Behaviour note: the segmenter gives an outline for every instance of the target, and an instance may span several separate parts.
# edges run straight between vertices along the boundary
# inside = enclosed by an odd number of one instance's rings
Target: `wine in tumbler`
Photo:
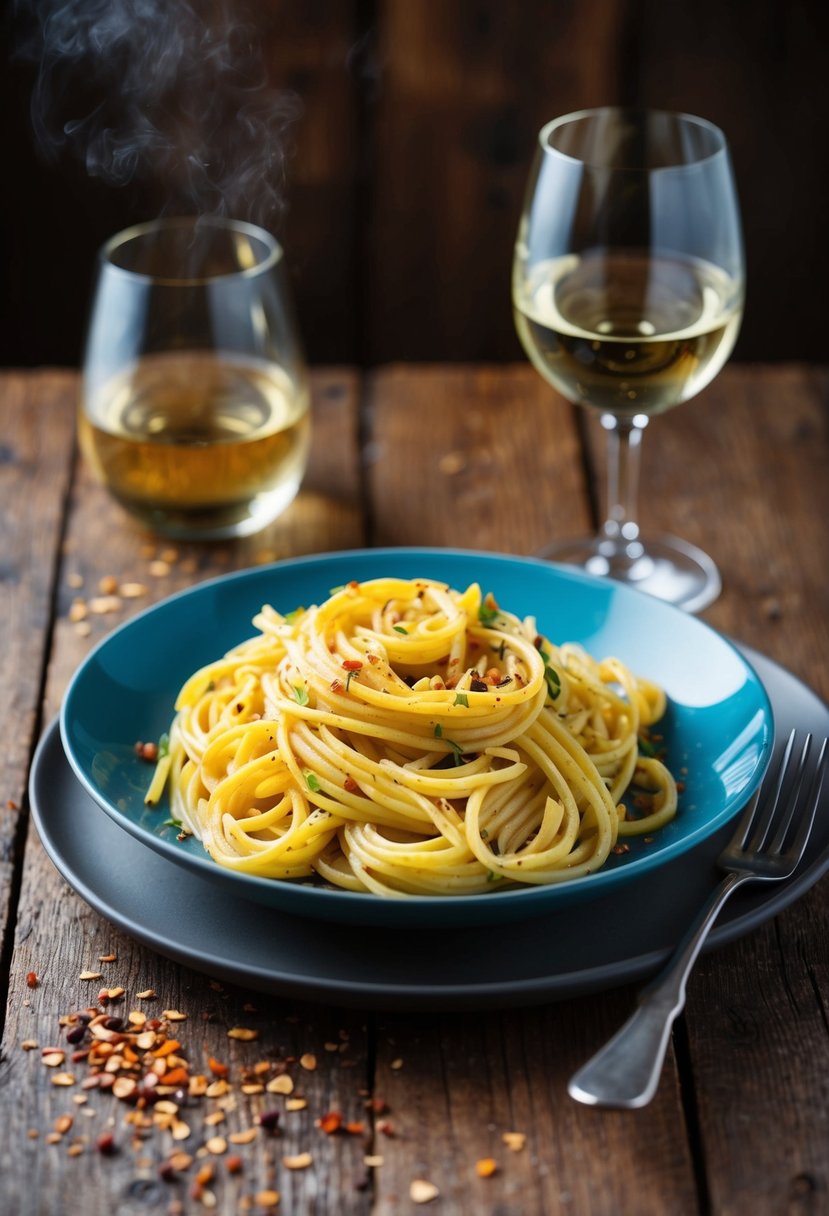
[[[550,123],[542,131],[516,246],[513,280],[513,306],[518,334],[533,365],[566,399],[597,411],[610,438],[607,520],[597,537],[551,544],[544,554],[630,583],[696,611],[712,601],[721,587],[715,565],[705,553],[674,537],[643,540],[636,521],[638,449],[648,419],[694,397],[715,377],[733,349],[742,316],[744,280],[740,224],[727,148],[722,133],[705,121],[681,115],[609,109],[577,113]]]
[[[214,538],[248,534],[270,522],[294,498],[305,470],[310,432],[307,377],[284,280],[280,247],[264,230],[232,221],[175,219],[137,227],[115,238],[103,249],[86,353],[79,436],[86,456],[115,499],[150,526],[165,535]]]

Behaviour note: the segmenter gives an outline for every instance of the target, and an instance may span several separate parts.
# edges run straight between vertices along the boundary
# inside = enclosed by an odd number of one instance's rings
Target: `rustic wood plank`
[[[829,541],[829,487],[825,474],[829,444],[829,375],[823,370],[789,366],[750,366],[730,364],[698,398],[652,422],[644,436],[642,454],[641,522],[643,534],[674,533],[702,547],[715,559],[723,576],[723,594],[703,615],[716,628],[776,659],[824,697],[829,696],[829,670],[819,659],[829,648],[829,585],[826,578],[826,557]],[[597,476],[604,477],[604,446],[600,427],[593,419],[588,429]]]
[[[829,1073],[829,1035],[826,1018],[829,990],[829,885],[825,879],[804,898],[759,931],[703,960],[690,985],[687,1021],[695,1094],[712,1210],[741,1216],[760,1211],[820,1211],[829,1192],[829,1168],[826,1151],[827,1077]]]
[[[810,298],[804,279],[825,280],[829,268],[822,209],[813,205],[824,194],[822,167],[811,151],[810,140],[816,121],[826,124],[827,96],[822,66],[829,24],[825,7],[815,4],[757,4],[747,22],[738,6],[718,4],[718,0],[644,0],[631,9],[631,33],[637,53],[637,100],[642,104],[695,113],[720,125],[729,139],[741,203],[748,273],[749,302],[737,347],[737,358],[756,360],[825,360],[821,312]],[[788,234],[804,253],[793,258]],[[774,172],[769,174],[768,149],[773,149]],[[783,191],[775,185],[783,179],[792,185]],[[804,276],[795,267],[800,263],[809,270]]]
[[[20,1094],[6,1116],[0,1151],[3,1210],[63,1214],[66,1194],[83,1195],[83,1210],[91,1216],[158,1210],[187,1199],[200,1165],[213,1161],[216,1177],[205,1184],[223,1210],[238,1210],[245,1196],[277,1187],[284,1211],[311,1212],[317,1202],[325,1209],[357,1214],[368,1210],[363,1135],[328,1136],[313,1123],[332,1107],[354,1122],[366,1117],[362,1098],[367,1074],[367,1028],[358,1015],[322,1008],[308,1009],[226,988],[143,949],[92,912],[61,880],[30,828],[20,897],[0,1077],[2,1092]],[[362,535],[355,424],[360,380],[352,373],[332,370],[313,375],[316,442],[305,486],[294,504],[262,534],[235,545],[180,545],[158,578],[148,569],[167,547],[133,524],[81,470],[67,535],[45,704],[48,715],[56,712],[68,678],[89,647],[129,613],[199,579],[276,557],[361,543]],[[82,1110],[72,1100],[81,1090],[85,1064],[67,1062],[77,1081],[66,1089],[50,1083],[56,1072],[42,1066],[40,1048],[63,1041],[57,1018],[95,1001],[101,985],[125,987],[125,996],[112,1007],[116,1014],[139,1008],[151,1016],[167,1008],[187,1012],[188,1022],[174,1025],[195,1072],[204,1070],[210,1055],[229,1065],[235,1103],[216,1130],[203,1121],[216,1102],[204,1100],[182,1109],[192,1134],[180,1143],[155,1127],[136,1143],[124,1117],[136,1111],[111,1095],[92,1091]],[[100,578],[145,581],[146,595],[124,601],[116,616],[91,615],[78,623],[67,619],[72,599],[96,594]],[[280,1111],[280,1135],[274,1139],[257,1127],[256,1140],[235,1150],[244,1158],[241,1175],[228,1173],[225,1153],[205,1154],[201,1146],[212,1133],[256,1127],[255,1117],[271,1107]],[[304,1111],[285,1112],[285,1096],[240,1093],[245,1071],[260,1061],[285,1068],[308,1103]],[[161,1181],[158,1170],[176,1146],[193,1154],[196,1163],[172,1182]],[[119,1152],[107,1157],[95,1151],[96,1136],[109,1128],[115,1136]],[[291,1171],[283,1166],[283,1157],[313,1152],[314,1169]],[[57,1118],[73,1114],[73,1126],[57,1144],[46,1142]],[[253,1027],[260,1037],[251,1043],[227,1040],[227,1029],[234,1026]],[[315,1055],[320,1066],[309,1072],[297,1061],[305,1052]],[[85,983],[78,978],[84,969],[100,970],[103,980]],[[142,1002],[135,994],[152,986],[158,998]],[[33,970],[41,980],[29,989],[25,976]],[[34,1040],[39,1048],[25,1053],[20,1043]],[[39,640],[46,638],[47,619],[40,620]],[[64,398],[75,379],[63,376]],[[112,964],[97,961],[111,952],[118,956]]]
[[[21,375],[0,381],[0,531],[3,535],[0,556],[0,613],[2,685],[6,693],[0,700],[0,736],[4,741],[3,785],[0,794],[0,956],[4,956],[12,890],[20,862],[20,810],[24,802],[27,770],[40,720],[40,700],[66,494],[71,476],[75,377],[62,371]]]
[[[361,312],[357,304],[361,280],[359,263],[361,210],[361,95],[365,86],[358,51],[365,34],[358,0],[322,0],[298,5],[287,0],[273,0],[267,5],[256,6],[255,15],[270,87],[293,95],[300,112],[285,134],[284,214],[272,216],[271,224],[283,242],[296,298],[299,324],[314,363],[354,361],[360,345]]]
[[[691,110],[722,124],[731,140],[744,214],[750,282],[765,285],[752,296],[738,350],[751,358],[824,358],[818,285],[826,276],[821,158],[813,154],[814,131],[826,125],[827,99],[824,85],[825,5],[756,0],[748,21],[739,5],[724,7],[716,0],[546,2],[415,4],[401,0],[315,0],[303,3],[244,4],[239,24],[254,26],[253,45],[261,46],[268,85],[295,92],[303,111],[286,133],[286,213],[274,222],[284,241],[313,360],[373,359],[517,357],[507,297],[511,248],[536,129],[547,119],[587,105],[640,104]],[[15,164],[15,189],[0,197],[11,291],[14,303],[0,332],[0,362],[73,362],[81,347],[84,310],[79,304],[98,245],[129,223],[150,218],[172,200],[137,181],[118,191],[87,175],[81,158],[45,164],[32,135],[29,102],[36,69],[13,54],[17,23],[10,18],[0,29],[5,69],[0,82],[9,163]],[[65,103],[54,117],[55,133],[94,104],[86,78],[67,86]],[[261,204],[261,192],[252,190],[250,207]],[[372,296],[363,315],[362,292]]]
[[[360,382],[355,372],[333,368],[312,373],[312,424],[314,433],[308,470],[299,495],[280,517],[256,535],[232,542],[165,542],[149,532],[112,501],[81,461],[73,510],[72,526],[64,542],[65,558],[58,594],[55,649],[52,658],[45,713],[47,719],[57,712],[66,683],[88,649],[131,612],[203,580],[234,570],[309,553],[359,546],[364,540],[356,455],[357,411]],[[100,615],[90,612],[80,623],[69,620],[73,603],[79,600],[87,605],[100,594],[100,579],[138,583],[145,591],[135,599],[124,599],[114,611]]]
[[[675,1058],[671,1056],[654,1105],[632,1116],[577,1107],[564,1094],[569,1073],[619,1024],[634,996],[626,990],[536,1010],[451,1017],[383,1016],[375,1034],[374,1019],[323,1008],[306,1009],[210,985],[115,933],[63,886],[32,835],[27,848],[0,1086],[16,1096],[0,1147],[0,1192],[12,1209],[59,1214],[69,1187],[93,1216],[186,1206],[200,1157],[182,1181],[160,1184],[156,1169],[172,1147],[168,1134],[154,1131],[143,1145],[132,1146],[121,1103],[107,1095],[89,1097],[95,1116],[85,1117],[37,1057],[20,1050],[23,1037],[48,1043],[59,1015],[88,998],[79,972],[114,947],[118,961],[100,966],[108,981],[128,988],[123,1009],[150,983],[160,994],[155,1009],[178,1007],[190,1013],[181,1033],[191,1060],[228,1059],[237,1086],[244,1066],[263,1059],[284,1063],[308,1097],[307,1110],[284,1116],[284,1135],[243,1146],[244,1172],[230,1177],[222,1154],[209,1189],[221,1210],[237,1210],[240,1198],[271,1185],[282,1191],[282,1211],[384,1213],[409,1210],[408,1187],[416,1177],[441,1187],[440,1210],[449,1213],[601,1212],[732,1211],[765,1210],[817,1210],[827,1185],[820,1123],[813,1116],[826,1108],[827,909],[824,884],[774,924],[699,964],[687,1017],[691,1127],[686,1129]],[[660,422],[646,438],[647,521],[704,543],[713,535],[729,558],[729,583],[709,619],[787,663],[789,653],[805,664],[819,653],[825,589],[816,558],[799,551],[802,543],[825,553],[825,414],[825,375],[728,369],[714,386],[729,390],[706,419],[707,397]],[[572,413],[527,369],[471,369],[384,369],[372,378],[363,430],[372,536],[377,543],[456,545],[521,552],[588,526],[584,473]],[[180,546],[166,573],[153,579],[148,562],[165,547],[126,520],[82,474],[77,483],[45,705],[55,709],[67,677],[93,640],[128,612],[207,575],[280,555],[361,542],[365,535],[355,454],[357,380],[335,372],[316,379],[319,443],[303,496],[267,534],[238,546]],[[149,592],[113,618],[90,617],[87,637],[66,616],[74,595],[91,596],[104,575],[145,579]],[[364,1119],[363,1088],[388,1102],[389,1113],[376,1112],[365,1135],[326,1137],[313,1120],[334,1107],[348,1118]],[[79,1158],[68,1156],[73,1139],[112,1117],[121,1140],[117,1158],[102,1158],[89,1143]],[[261,1095],[244,1095],[223,1126],[241,1129],[263,1105]],[[689,1145],[698,1134],[708,1179],[697,1202]],[[283,1167],[282,1155],[307,1149],[316,1156],[312,1169],[294,1174]],[[57,1145],[43,1143],[54,1118],[72,1113],[74,1125]],[[259,1029],[257,1043],[229,1043],[225,1030],[235,1024]],[[525,1149],[513,1154],[500,1138],[505,1130],[527,1134]],[[474,1162],[492,1155],[500,1168],[489,1180],[477,1177]],[[310,1074],[287,1057],[313,1050],[320,1066]],[[775,510],[781,484],[792,492],[791,517]],[[189,1148],[205,1136],[199,1105],[187,1115],[196,1127]],[[385,1160],[368,1175],[362,1161],[366,1149]],[[772,576],[761,584],[757,564],[772,555]],[[43,982],[28,990],[24,975],[41,967]],[[711,454],[714,434],[733,459]],[[774,487],[758,505],[757,484]],[[394,1123],[394,1137],[380,1130],[384,1117]],[[70,573],[83,576],[83,588],[69,586]],[[36,1122],[41,1136],[29,1141],[26,1132]],[[668,454],[661,445],[677,424]],[[772,539],[758,542],[754,524]]]
[[[473,1216],[485,1212],[521,1216],[528,1212],[614,1214],[630,1211],[657,1214],[670,1210],[695,1211],[696,1194],[671,1064],[653,1107],[636,1115],[592,1110],[573,1103],[566,1095],[566,1081],[583,1060],[585,1031],[606,1036],[615,1028],[617,994],[609,994],[602,1002],[582,1000],[500,1015],[467,1013],[451,1018],[386,1018],[378,1026],[376,1093],[389,1101],[395,1135],[382,1143],[383,1167],[377,1174],[378,1216],[391,1216],[414,1179],[429,1181],[440,1190],[440,1210],[452,1216]],[[476,1166],[489,1158],[497,1164],[496,1173],[480,1178]]]
[[[487,1211],[517,1216],[527,1211],[664,1212],[674,1199],[684,1211],[693,1209],[695,1191],[676,1074],[670,1063],[655,1105],[631,1119],[614,1113],[576,1108],[565,1092],[568,1077],[626,1016],[633,994],[620,990],[595,1002],[568,1002],[545,1010],[441,1019],[386,1018],[378,1030],[375,1093],[390,1102],[398,1136],[379,1146],[385,1161],[376,1178],[378,1213],[386,1216],[399,1209],[414,1178],[429,1181],[440,1188],[442,1212],[474,1215]],[[384,368],[372,376],[369,398],[368,476],[374,543],[455,546],[528,553],[552,538],[587,531],[591,526],[578,436],[572,411],[528,366],[506,368]],[[500,1140],[506,1130],[527,1134],[526,1151],[514,1155]],[[488,1156],[499,1162],[499,1173],[484,1181],[475,1174],[476,1161]]]
[[[433,545],[531,554],[552,539],[590,528],[580,446],[570,407],[551,391],[530,367],[387,367],[373,374],[369,385],[367,470],[374,545]]]
[[[829,376],[821,368],[728,366],[699,398],[655,421],[643,440],[642,531],[675,533],[707,549],[721,567],[723,596],[703,614],[712,625],[775,659],[825,698],[829,693],[829,588],[825,560],[829,547],[829,485],[825,476],[829,451]],[[808,1112],[825,1109],[829,1043],[826,1026],[827,976],[822,960],[829,956],[829,886],[825,879],[801,901],[745,940],[704,958],[692,977],[686,1018],[700,1133],[713,1211],[735,1213],[807,1209],[829,1190],[824,1129]],[[603,466],[599,428],[590,426],[596,466]]]
[[[587,0],[553,16],[541,7],[529,15],[525,7],[484,0],[473,5],[412,4],[404,0],[385,0],[377,34],[382,86],[371,114],[376,147],[370,189],[370,226],[366,231],[370,293],[367,311],[366,349],[370,360],[514,360],[521,352],[511,324],[510,279],[513,246],[538,130],[548,119],[578,108],[613,101],[623,64],[619,51],[625,5],[612,0]],[[528,30],[552,23],[566,27],[566,35],[539,38],[528,57]]]

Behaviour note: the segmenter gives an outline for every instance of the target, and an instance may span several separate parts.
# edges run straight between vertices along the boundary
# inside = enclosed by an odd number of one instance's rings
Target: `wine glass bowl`
[[[253,225],[218,217],[176,217],[137,226],[113,237],[101,250],[85,351],[79,418],[80,444],[94,472],[118,502],[152,529],[167,536],[210,539],[247,535],[270,523],[294,498],[305,470],[310,437],[308,381],[279,244],[268,232]]]
[[[721,130],[702,119],[665,112],[608,108],[583,111],[553,120],[541,130],[516,243],[513,270],[513,306],[518,335],[534,367],[563,397],[599,415],[608,440],[608,501],[605,521],[597,536],[554,543],[543,554],[630,583],[695,612],[718,595],[721,583],[714,562],[698,548],[674,537],[642,538],[637,520],[638,465],[642,436],[649,419],[693,398],[716,376],[733,349],[742,316],[744,292],[743,249],[738,205],[727,144]]]

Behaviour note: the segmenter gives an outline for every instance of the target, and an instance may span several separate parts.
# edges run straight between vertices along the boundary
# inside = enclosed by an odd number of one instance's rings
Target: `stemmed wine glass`
[[[715,600],[722,586],[714,561],[699,549],[676,537],[642,538],[637,522],[638,465],[642,434],[650,418],[692,398],[714,378],[732,351],[743,314],[744,260],[738,204],[727,142],[721,130],[701,118],[667,112],[606,108],[582,111],[553,120],[542,128],[516,243],[513,270],[513,304],[519,338],[536,369],[568,400],[598,412],[609,442],[607,518],[596,537],[552,543],[542,555],[636,586],[693,612]]]

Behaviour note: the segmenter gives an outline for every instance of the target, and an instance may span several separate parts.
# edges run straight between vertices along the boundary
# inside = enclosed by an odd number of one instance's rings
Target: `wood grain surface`
[[[130,521],[91,480],[72,452],[75,376],[59,371],[0,376],[4,700],[0,712],[5,738],[0,838],[5,1013],[0,1071],[0,1212],[29,1215],[235,1212],[389,1216],[421,1210],[417,1183],[439,1188],[423,1209],[459,1216],[808,1212],[827,1211],[829,904],[826,882],[752,935],[700,960],[655,1101],[635,1114],[579,1107],[566,1096],[567,1077],[624,1019],[636,996],[629,987],[537,1008],[445,1015],[373,1013],[302,1004],[218,985],[139,946],[88,908],[59,877],[27,821],[26,772],[37,737],[57,709],[70,675],[92,645],[130,614],[180,588],[216,574],[297,554],[371,544],[456,546],[523,553],[591,526],[602,463],[591,434],[526,366],[395,367],[363,377],[344,367],[314,374],[314,458],[297,501],[264,533],[238,544],[166,544]],[[727,369],[698,402],[658,421],[645,436],[643,523],[652,531],[675,531],[710,548],[725,572],[723,597],[705,614],[712,624],[768,654],[827,696],[827,374],[793,367]],[[193,1099],[179,1111],[191,1134],[177,1143],[163,1127],[124,1122],[138,1110],[100,1089],[83,1090],[84,1061],[46,1068],[42,1048],[67,1045],[58,1019],[95,1001],[101,985],[126,989],[108,1008],[116,1015],[180,1010],[188,1019],[172,1026],[194,1073],[207,1070],[210,1056],[230,1067],[231,1100]],[[146,588],[111,611],[76,619],[75,600],[90,602],[109,579]],[[285,1072],[307,1105],[290,1111],[284,1094],[242,1092],[245,1076],[259,1063],[268,1079]],[[328,1134],[316,1123],[334,1110],[355,1129]],[[165,1163],[177,1147],[193,1162],[166,1181]],[[221,1150],[213,1138],[250,1130],[251,1142]],[[111,1156],[96,1150],[97,1137],[112,1132],[118,1148]],[[280,1111],[276,1135],[256,1120],[272,1109]],[[256,1030],[255,1041],[228,1039],[232,1027]],[[486,934],[470,932],[470,949],[486,950]],[[306,1152],[313,1163],[299,1170],[284,1163]],[[66,1069],[77,1077],[70,1087],[52,1083]],[[498,1168],[488,1178],[475,1167],[490,1158]]]
[[[19,53],[39,6],[16,4],[0,27],[0,97],[7,162],[14,167],[13,187],[0,194],[0,255],[8,304],[0,332],[0,363],[7,366],[78,362],[96,250],[117,231],[160,215],[219,208],[264,223],[283,241],[312,362],[374,364],[400,360],[511,361],[522,357],[512,320],[509,289],[512,252],[537,133],[553,117],[609,103],[695,112],[722,127],[731,143],[745,230],[750,298],[736,353],[741,360],[825,359],[821,285],[828,275],[821,137],[828,123],[825,66],[829,11],[819,0],[754,0],[750,6],[716,0],[461,0],[212,0],[193,7],[150,0],[149,7],[117,9],[127,23],[115,50],[128,46],[136,84],[146,83],[148,96],[119,99],[106,54],[73,42],[94,24],[66,5],[48,9],[58,52],[77,51],[70,63],[57,56],[50,104],[41,115],[49,138],[34,137],[31,106],[40,55]],[[251,55],[246,79],[254,113],[272,103],[292,121],[276,121],[261,142],[262,172],[242,199],[173,195],[163,135],[196,127],[205,107],[233,83],[220,67],[248,45]],[[162,42],[175,62],[178,27],[192,14],[205,22],[204,40],[214,49],[218,68],[166,100],[155,150],[114,183],[100,164],[87,171],[97,105],[103,105],[117,147],[136,111],[156,116],[155,84],[165,81],[166,56],[140,56]],[[244,173],[253,150],[241,124],[239,170]],[[235,133],[218,124],[211,137],[226,153]],[[194,147],[179,134],[179,159],[185,164]],[[237,36],[223,41],[219,16]],[[265,207],[271,187],[282,205]],[[156,40],[135,27],[150,21]]]

